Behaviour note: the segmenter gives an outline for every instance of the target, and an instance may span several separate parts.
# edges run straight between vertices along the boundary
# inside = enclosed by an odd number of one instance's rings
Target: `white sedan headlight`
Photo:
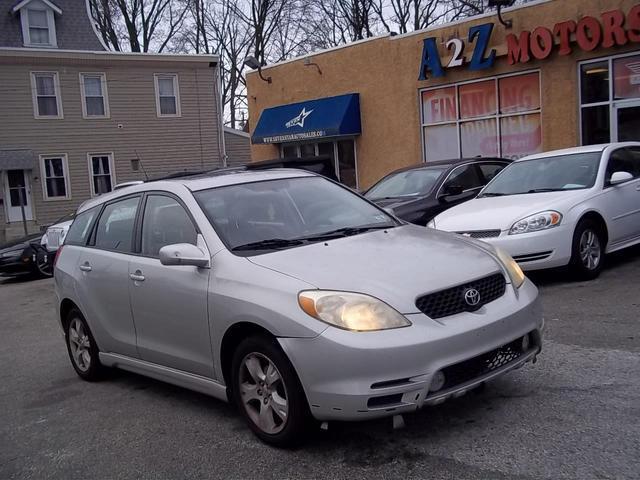
[[[533,232],[542,230],[558,226],[562,219],[562,214],[556,211],[544,211],[524,218],[514,223],[509,232],[510,235]]]
[[[376,298],[363,294],[347,292],[322,290],[310,290],[300,292],[298,296],[299,305],[307,314],[319,320],[345,330],[360,331],[372,331],[405,327],[412,325],[409,320],[387,304]]]

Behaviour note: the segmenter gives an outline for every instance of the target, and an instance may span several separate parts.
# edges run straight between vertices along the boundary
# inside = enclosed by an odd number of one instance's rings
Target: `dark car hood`
[[[22,244],[26,245],[32,243],[38,243],[42,237],[43,233],[36,233],[6,243],[0,246],[0,251],[14,249]]]

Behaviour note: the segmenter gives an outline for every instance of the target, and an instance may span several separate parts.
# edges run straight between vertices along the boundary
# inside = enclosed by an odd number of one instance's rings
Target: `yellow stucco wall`
[[[272,84],[261,81],[254,71],[247,76],[250,129],[252,133],[263,109],[274,106],[329,96],[351,93],[360,93],[362,135],[356,139],[360,188],[366,188],[393,169],[422,162],[419,89],[434,86],[539,68],[541,74],[543,149],[548,150],[579,144],[578,95],[577,61],[640,49],[640,43],[628,43],[625,47],[600,48],[588,53],[581,51],[573,43],[573,54],[566,56],[558,55],[556,47],[548,59],[511,66],[507,64],[505,35],[544,26],[552,30],[555,23],[567,20],[577,20],[589,14],[599,19],[602,12],[621,8],[625,14],[639,2],[635,0],[549,0],[505,12],[503,16],[513,21],[513,28],[507,31],[494,16],[484,16],[468,21],[403,36],[377,38],[311,56],[321,69],[321,75],[314,66],[304,65],[304,58],[264,68],[263,75],[272,77]],[[492,69],[472,72],[465,66],[446,70],[446,75],[435,80],[418,81],[423,39],[436,36],[444,66],[448,57],[443,44],[454,36],[466,40],[470,26],[495,21],[489,48],[496,48],[498,57]],[[273,145],[252,145],[252,160],[278,157],[278,147]]]

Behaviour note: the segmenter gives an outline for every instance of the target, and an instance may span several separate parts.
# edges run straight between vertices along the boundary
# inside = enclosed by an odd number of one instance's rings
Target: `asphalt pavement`
[[[640,247],[610,258],[607,270],[595,282],[573,282],[560,272],[548,272],[531,276],[541,289],[547,325],[544,348],[538,362],[490,383],[485,390],[405,417],[406,428],[393,431],[390,420],[350,424],[331,424],[327,432],[316,432],[305,445],[291,451],[273,449],[257,441],[231,406],[206,396],[129,373],[113,371],[105,381],[86,384],[76,376],[68,360],[61,332],[56,322],[52,280],[0,280],[0,479],[112,479],[119,478],[180,479],[203,478],[239,479],[360,478],[414,478],[470,480],[537,479],[640,479]]]

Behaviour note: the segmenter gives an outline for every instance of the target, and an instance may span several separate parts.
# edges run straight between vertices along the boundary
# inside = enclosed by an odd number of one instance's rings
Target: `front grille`
[[[500,234],[500,230],[484,230],[480,231],[465,231],[455,232],[464,236],[474,238],[489,238],[498,237]]]
[[[445,376],[445,383],[441,390],[446,390],[470,381],[482,376],[507,364],[517,359],[524,354],[521,347],[522,343],[522,337],[498,348],[465,361],[441,369]],[[535,342],[534,335],[529,335],[530,340]],[[533,344],[528,348],[534,348]]]
[[[547,259],[552,253],[552,251],[544,251],[546,252],[541,252],[523,255],[514,256],[513,259],[517,262],[526,262]]]
[[[498,273],[493,275],[420,297],[416,301],[417,308],[426,315],[434,319],[445,317],[466,311],[473,311],[488,303],[493,301],[502,296],[505,292],[506,284],[503,274]],[[465,299],[465,293],[470,289],[476,289],[480,296],[478,304],[474,305],[470,305]]]

